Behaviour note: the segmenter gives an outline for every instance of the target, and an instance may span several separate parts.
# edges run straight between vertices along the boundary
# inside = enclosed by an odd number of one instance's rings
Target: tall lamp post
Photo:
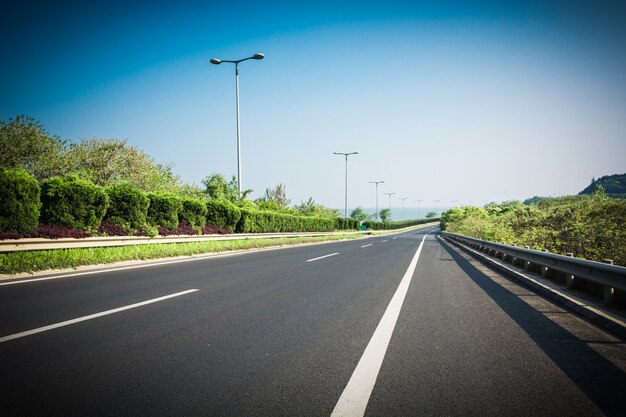
[[[348,200],[347,196],[348,184],[348,156],[351,155],[355,155],[359,153],[357,152],[343,153],[336,152],[332,152],[336,155],[341,155],[345,156],[345,207],[344,218],[348,218],[347,213],[347,205]]]
[[[397,194],[394,192],[390,192],[392,193],[384,193],[384,194],[389,196],[389,208],[391,211],[391,196]]]
[[[369,183],[372,183],[376,185],[376,211],[375,218],[377,222],[378,220],[379,213],[378,208],[378,184],[383,183],[385,182],[383,181],[369,181]]]
[[[242,178],[241,166],[240,135],[239,94],[238,71],[238,67],[239,63],[248,60],[252,59],[256,60],[260,60],[264,58],[264,54],[260,53],[257,53],[252,56],[245,58],[237,60],[222,60],[214,58],[210,59],[210,62],[213,64],[218,65],[222,63],[235,63],[236,96],[236,110],[237,156],[237,174],[238,192],[241,193],[242,191]]]
[[[437,215],[438,207],[438,202],[442,200],[434,200],[434,201],[436,204],[436,208],[435,215]]]
[[[414,200],[418,202],[418,219],[421,218],[421,201],[423,201],[423,199],[416,199],[418,200]]]
[[[402,198],[398,198],[403,201],[403,222],[405,219],[405,200],[409,199],[407,198],[409,197],[400,197]]]

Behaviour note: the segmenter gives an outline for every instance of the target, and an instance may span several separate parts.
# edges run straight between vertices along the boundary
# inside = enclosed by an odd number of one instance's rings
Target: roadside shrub
[[[156,225],[172,230],[174,230],[179,226],[178,215],[182,208],[182,203],[177,197],[172,195],[159,193],[148,193],[148,197],[150,201],[147,214],[149,224]]]
[[[33,238],[46,238],[50,239],[69,238],[82,238],[91,237],[92,234],[82,230],[69,227],[43,224],[39,224],[35,229],[25,234],[9,233],[0,233],[0,239],[10,239]]]
[[[242,209],[241,212],[241,218],[237,226],[236,231],[240,233],[266,233],[289,232],[304,232],[327,231],[331,231],[335,228],[335,223],[334,219],[330,218],[303,216],[295,216],[281,213]]]
[[[218,234],[222,235],[231,233],[232,232],[228,230],[223,228],[214,227],[214,226],[207,225],[202,228],[202,234],[205,235],[214,234]]]
[[[231,232],[235,231],[242,214],[242,210],[237,207],[232,203],[226,200],[210,199],[206,204],[207,209],[206,220],[206,224],[212,226],[225,229]]]
[[[122,226],[127,226],[131,228],[138,228],[146,224],[148,208],[150,201],[148,197],[140,190],[129,184],[118,184],[106,188],[105,190],[109,198],[110,204],[105,215],[105,219]]]
[[[182,208],[178,214],[178,218],[181,223],[184,221],[188,223],[189,226],[202,228],[206,223],[207,207],[202,201],[187,197],[181,198]]]
[[[335,218],[335,229],[338,230],[358,230],[360,225],[359,221],[355,219],[345,218]]]
[[[158,227],[158,234],[162,236],[179,235],[199,235],[199,228],[195,228],[190,226],[187,222],[183,220],[178,226],[175,230],[168,229],[163,227]]]
[[[22,169],[8,169],[0,168],[0,232],[19,233],[26,233],[34,229],[38,224],[41,204],[40,201],[40,188],[37,180]]]
[[[97,230],[109,205],[108,197],[103,188],[74,176],[70,175],[65,177],[54,177],[43,181],[41,188],[41,200],[42,206],[40,219],[42,223],[69,227],[86,230]]]

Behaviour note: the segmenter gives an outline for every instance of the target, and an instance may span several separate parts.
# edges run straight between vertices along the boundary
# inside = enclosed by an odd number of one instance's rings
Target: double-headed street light
[[[357,152],[343,153],[336,152],[332,152],[336,155],[341,155],[345,156],[345,207],[344,218],[348,218],[347,211],[347,204],[348,198],[347,200],[348,180],[348,170],[347,166],[348,162],[348,156],[351,155],[355,155],[359,153]]]
[[[369,183],[372,183],[376,185],[376,211],[375,218],[377,222],[378,220],[379,215],[378,206],[378,184],[383,183],[385,182],[383,181],[369,181]]]
[[[421,218],[421,201],[423,201],[423,199],[416,199],[418,200],[414,200],[418,202],[418,219]]]
[[[384,193],[384,194],[389,196],[389,208],[391,211],[391,196],[396,194],[395,192],[391,192],[389,193]]]
[[[238,176],[237,174],[238,192],[241,193],[242,191],[242,181],[241,177],[242,175],[241,171],[240,130],[239,103],[239,94],[238,71],[238,64],[241,62],[252,59],[256,60],[260,60],[264,58],[264,54],[260,53],[257,53],[252,56],[245,58],[237,60],[222,60],[214,58],[210,59],[210,62],[213,64],[218,65],[222,63],[235,63],[236,95],[236,116],[237,138],[237,168]]]
[[[403,201],[403,222],[405,219],[405,200],[409,199],[407,198],[409,197],[400,197],[402,198],[398,198]]]

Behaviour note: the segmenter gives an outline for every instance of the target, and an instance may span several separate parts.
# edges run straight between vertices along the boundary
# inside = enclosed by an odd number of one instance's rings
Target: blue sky
[[[90,137],[126,139],[162,162],[174,162],[176,171],[186,182],[197,182],[213,172],[236,174],[234,71],[232,65],[211,66],[209,58],[238,59],[262,51],[267,59],[242,63],[240,69],[241,127],[244,187],[254,189],[257,196],[266,188],[283,182],[294,204],[311,197],[328,206],[343,208],[344,161],[332,152],[360,152],[349,160],[349,206],[375,206],[375,188],[367,181],[384,180],[379,189],[381,207],[388,204],[383,191],[407,197],[406,206],[431,205],[438,198],[440,206],[526,198],[531,196],[578,193],[595,176],[626,172],[626,10],[623,2],[529,1],[477,2],[444,1],[378,2],[201,2],[141,3],[105,2],[41,4],[25,1],[1,14],[0,25],[4,56],[0,80],[0,119],[26,113],[41,121],[49,131],[72,141]]]

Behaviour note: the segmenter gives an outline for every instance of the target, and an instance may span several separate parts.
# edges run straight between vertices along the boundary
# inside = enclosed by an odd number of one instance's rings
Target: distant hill
[[[593,193],[597,186],[602,186],[607,196],[626,199],[626,173],[622,174],[609,175],[596,179],[592,179],[592,183],[579,193],[580,196],[585,194],[589,195]]]

